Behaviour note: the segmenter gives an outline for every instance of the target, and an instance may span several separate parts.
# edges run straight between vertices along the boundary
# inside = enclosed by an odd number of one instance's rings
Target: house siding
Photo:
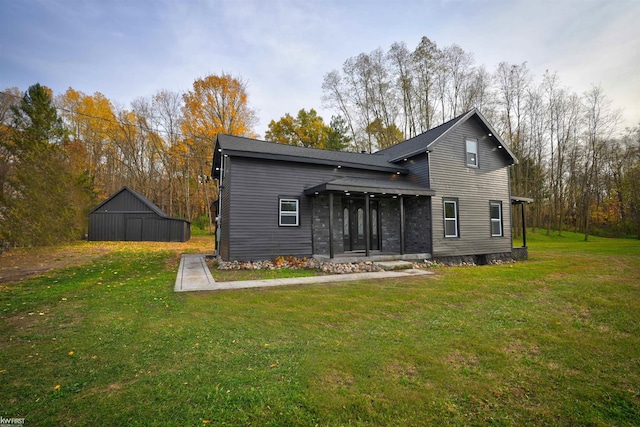
[[[220,210],[220,229],[216,232],[220,233],[220,241],[218,251],[219,255],[224,259],[229,259],[229,247],[230,225],[230,212],[231,200],[230,196],[233,182],[231,170],[232,160],[231,158],[223,158],[222,187],[220,193],[220,201],[221,205]]]
[[[337,165],[328,162],[326,153],[297,148],[293,151],[277,145],[260,145],[264,153],[254,151],[246,140],[239,149],[216,149],[213,169],[222,171],[220,198],[220,256],[226,260],[261,260],[283,255],[303,257],[329,254],[332,239],[334,254],[344,253],[343,224],[343,192],[334,193],[333,212],[329,212],[329,194],[305,194],[305,190],[317,187],[349,190],[346,184],[357,180],[336,181],[340,178],[367,178],[409,182],[434,191],[436,196],[430,197],[421,189],[404,196],[404,252],[409,253],[431,253],[434,258],[461,257],[465,256],[489,259],[511,253],[511,214],[509,193],[508,166],[518,161],[507,148],[497,148],[502,139],[488,136],[491,127],[480,114],[469,112],[444,126],[437,128],[379,155],[382,159],[393,160],[398,169],[379,166],[380,158],[359,157],[350,164],[341,161],[341,155],[331,153]],[[400,199],[382,193],[375,196],[379,203],[380,227],[380,250],[384,252],[401,252],[400,219]],[[299,202],[299,222],[297,226],[279,226],[279,198],[296,198]],[[456,200],[458,211],[458,237],[444,238],[443,202],[446,198]],[[491,237],[490,201],[501,201],[503,236]],[[466,138],[477,140],[478,167],[466,167]],[[351,198],[363,197],[362,193],[351,191]],[[329,226],[330,214],[333,227],[331,239]],[[411,155],[405,159],[399,155],[404,151]],[[321,186],[330,181],[332,186]]]
[[[410,170],[409,180],[414,183],[422,185],[429,188],[430,183],[429,164],[429,160],[428,155],[425,151],[425,153],[411,157],[406,161],[400,162],[400,165],[405,167]]]
[[[507,159],[494,144],[489,142],[486,132],[477,119],[473,118],[461,124],[450,132],[445,139],[434,145],[430,160],[431,188],[436,191],[436,196],[432,197],[432,211],[433,253],[434,258],[447,256],[476,255],[511,252],[511,223]],[[458,204],[459,238],[444,238],[443,198],[457,198]],[[491,237],[489,204],[491,200],[502,201],[503,237]],[[465,138],[475,138],[478,142],[478,168],[471,168],[466,166]]]
[[[220,254],[223,259],[234,260],[257,260],[273,258],[282,255],[305,257],[312,256],[314,250],[328,251],[328,248],[321,248],[321,228],[313,229],[313,197],[304,196],[304,190],[319,185],[332,179],[342,177],[379,178],[390,174],[372,171],[270,160],[265,160],[237,157],[227,158],[226,174],[223,178],[223,217],[222,242]],[[299,225],[294,227],[283,227],[278,225],[279,197],[296,198],[300,201],[299,206],[300,212]],[[339,250],[341,235],[338,239],[338,234],[342,229],[338,227],[341,216],[341,199],[337,195],[334,199],[334,249]],[[314,230],[320,233],[314,240]],[[227,241],[228,248],[224,248]]]

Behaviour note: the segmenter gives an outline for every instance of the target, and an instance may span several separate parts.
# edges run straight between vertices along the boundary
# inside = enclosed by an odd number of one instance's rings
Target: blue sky
[[[58,94],[70,87],[88,94],[100,91],[113,102],[127,108],[134,98],[150,96],[162,89],[181,91],[190,89],[195,78],[226,72],[248,81],[250,106],[258,111],[260,122],[255,130],[263,136],[269,121],[304,108],[314,108],[329,121],[332,112],[322,108],[322,79],[327,72],[340,68],[347,58],[382,47],[386,51],[393,42],[405,42],[412,51],[424,35],[442,47],[455,43],[474,55],[477,64],[483,64],[492,72],[500,61],[517,64],[526,61],[538,81],[546,70],[557,72],[562,84],[580,93],[599,83],[615,107],[623,110],[625,126],[637,125],[640,121],[640,0],[394,0],[321,0],[184,0],[0,0],[0,90],[15,86],[22,90],[37,82],[50,87]]]

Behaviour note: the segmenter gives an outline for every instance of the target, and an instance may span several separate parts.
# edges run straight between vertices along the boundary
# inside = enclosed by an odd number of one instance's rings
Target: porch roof
[[[511,203],[515,205],[516,204],[526,204],[533,203],[535,200],[533,198],[529,198],[520,196],[511,196]]]
[[[431,196],[435,195],[435,191],[427,187],[421,185],[399,180],[370,179],[366,178],[343,177],[329,181],[305,190],[305,195],[311,195],[329,192],[353,192],[398,195]]]

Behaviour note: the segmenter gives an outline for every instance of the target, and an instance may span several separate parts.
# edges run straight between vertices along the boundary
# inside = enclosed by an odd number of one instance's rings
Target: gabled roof
[[[409,170],[394,163],[430,150],[463,123],[472,118],[476,118],[486,130],[490,140],[498,149],[503,150],[509,164],[518,163],[517,159],[493,128],[478,110],[473,109],[443,124],[413,138],[372,154],[327,150],[282,144],[223,134],[218,134],[212,168],[212,176],[218,177],[221,160],[221,154],[263,159],[293,161],[301,163],[311,163],[380,171],[407,174]]]
[[[158,215],[164,218],[169,218],[161,209],[143,195],[131,189],[126,186],[123,186],[111,196],[101,203],[90,212],[92,213],[97,211],[109,202],[119,196],[123,192],[128,192],[138,199],[146,206],[152,211]]]
[[[220,149],[224,154],[264,159],[294,161],[302,163],[324,164],[342,167],[346,167],[406,174],[409,169],[389,163],[387,157],[381,154],[358,153],[341,151],[327,150],[289,145],[258,140],[223,134],[218,134],[216,148],[214,155],[213,176],[217,176],[215,168],[220,166]]]
[[[475,116],[486,129],[491,141],[500,149],[504,150],[505,154],[509,159],[509,164],[514,164],[519,163],[517,159],[486,119],[477,109],[473,109],[426,132],[416,136],[415,137],[378,152],[386,156],[388,161],[392,163],[429,151],[449,133],[454,131],[460,125]]]

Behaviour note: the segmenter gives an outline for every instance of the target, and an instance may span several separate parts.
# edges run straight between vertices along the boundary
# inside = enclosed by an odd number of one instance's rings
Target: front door
[[[377,201],[370,201],[369,206],[370,211],[369,224],[369,230],[366,229],[365,208],[365,199],[345,199],[343,201],[343,221],[344,251],[364,251],[366,247],[366,233],[369,232],[370,246],[369,250],[378,250],[380,246],[379,241],[379,206]]]

